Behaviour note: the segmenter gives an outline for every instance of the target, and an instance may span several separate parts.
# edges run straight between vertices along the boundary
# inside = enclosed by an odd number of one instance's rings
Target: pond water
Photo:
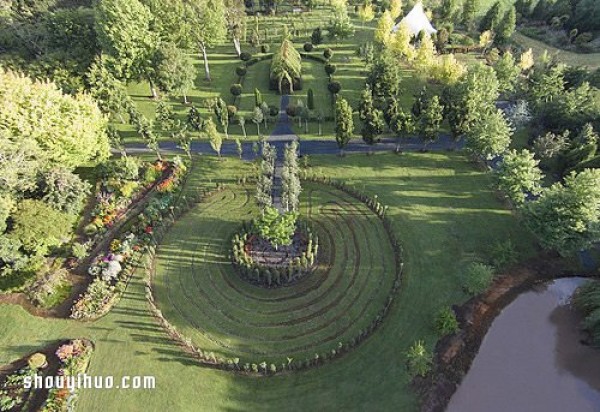
[[[447,412],[600,412],[600,349],[594,349],[579,343],[583,337],[578,327],[581,317],[568,303],[575,289],[585,280],[578,278],[558,279],[535,290],[524,293],[502,311],[492,324],[469,371],[449,403]]]

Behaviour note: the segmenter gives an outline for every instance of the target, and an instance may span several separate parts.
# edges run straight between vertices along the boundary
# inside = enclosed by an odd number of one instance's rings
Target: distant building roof
[[[431,24],[424,10],[422,3],[418,2],[408,14],[397,24],[393,27],[392,32],[396,32],[401,24],[405,24],[408,26],[410,33],[414,36],[418,35],[419,32],[424,30],[427,34],[431,35],[437,33],[437,31]]]

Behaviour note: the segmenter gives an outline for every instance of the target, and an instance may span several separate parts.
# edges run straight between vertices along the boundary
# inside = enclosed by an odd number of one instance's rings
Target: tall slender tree
[[[352,108],[346,99],[341,98],[336,101],[336,124],[335,128],[337,144],[340,150],[340,155],[343,155],[343,151],[344,149],[351,139],[354,131],[353,114]]]

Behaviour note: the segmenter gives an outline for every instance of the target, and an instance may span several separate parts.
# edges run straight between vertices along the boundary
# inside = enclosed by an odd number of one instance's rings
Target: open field
[[[315,171],[341,179],[372,195],[377,193],[381,201],[390,207],[388,213],[393,222],[393,230],[403,245],[406,264],[403,285],[387,319],[376,333],[348,355],[317,369],[266,379],[246,378],[200,367],[169,340],[148,312],[141,274],[136,275],[118,306],[100,321],[88,324],[71,321],[33,318],[19,306],[0,306],[0,364],[4,364],[56,339],[83,337],[91,338],[97,344],[89,373],[96,375],[156,375],[158,389],[151,391],[83,390],[78,410],[91,411],[102,405],[103,410],[142,411],[253,410],[416,410],[415,394],[409,389],[403,353],[416,339],[424,339],[430,347],[437,338],[433,323],[434,316],[440,307],[467,299],[461,288],[461,271],[467,262],[486,255],[495,243],[510,239],[523,258],[535,251],[531,237],[509,211],[503,208],[490,188],[490,176],[476,170],[463,155],[455,153],[397,155],[390,154],[348,156],[344,158],[316,156],[310,160]],[[232,159],[220,161],[213,157],[202,157],[197,162],[186,190],[196,190],[198,186],[226,182],[247,171],[248,166]],[[199,231],[195,236],[207,236]]]

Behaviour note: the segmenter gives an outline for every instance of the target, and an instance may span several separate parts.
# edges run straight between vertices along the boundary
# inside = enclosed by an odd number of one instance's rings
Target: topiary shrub
[[[426,375],[431,369],[432,363],[432,356],[427,350],[423,341],[416,341],[409,349],[406,354],[407,362],[407,367],[410,375],[413,377],[421,376],[422,377]]]
[[[244,66],[238,66],[235,71],[237,76],[241,77],[245,76],[247,73],[247,68]]]
[[[336,71],[337,69],[336,65],[328,63],[324,66],[325,72],[326,72],[328,76],[332,76]]]
[[[303,47],[304,51],[309,52],[311,52],[313,50],[314,46],[312,43],[308,42],[306,43],[305,43]]]
[[[269,108],[269,115],[273,117],[278,115],[280,110],[279,107],[272,105],[270,105]]]
[[[323,53],[324,59],[325,57],[328,61],[333,56],[333,52],[331,48],[326,48]]]
[[[242,52],[240,55],[240,59],[243,61],[250,61],[248,60],[252,59],[252,54],[248,52]]]
[[[341,90],[341,84],[337,81],[333,81],[328,84],[328,89],[330,93],[334,94],[334,95],[339,93]]]
[[[490,285],[494,276],[494,271],[493,267],[482,263],[475,262],[470,264],[465,273],[463,286],[466,292],[472,295],[475,295],[484,292]]]
[[[265,44],[261,46],[261,52],[264,53],[269,53],[270,49],[270,45],[269,44]]]
[[[236,106],[232,105],[228,105],[227,108],[229,119],[233,119],[237,114],[238,109],[237,108]]]
[[[235,97],[241,96],[243,88],[241,84],[232,84],[230,88],[230,93]]]

